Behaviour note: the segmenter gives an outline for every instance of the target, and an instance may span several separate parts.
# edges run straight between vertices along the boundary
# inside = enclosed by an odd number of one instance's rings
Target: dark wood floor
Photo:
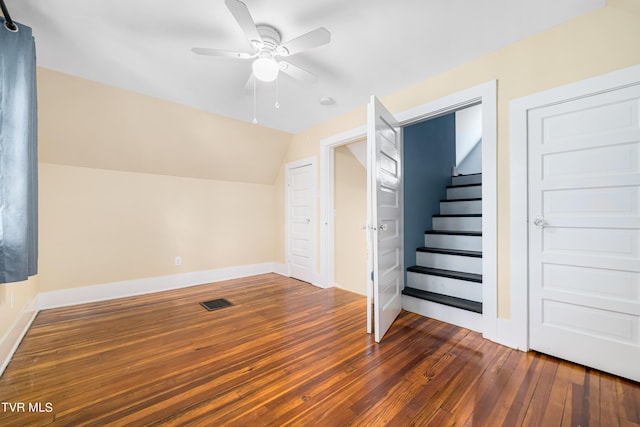
[[[538,354],[519,352],[482,339],[480,334],[403,311],[380,345],[365,332],[365,298],[337,289],[323,290],[295,280],[270,274],[151,295],[40,312],[0,381],[0,426],[48,425],[75,426],[125,425],[224,425],[261,426],[265,425],[328,426],[348,425],[437,426],[640,426],[640,384]],[[209,313],[197,303],[214,298],[226,298],[236,305]]]

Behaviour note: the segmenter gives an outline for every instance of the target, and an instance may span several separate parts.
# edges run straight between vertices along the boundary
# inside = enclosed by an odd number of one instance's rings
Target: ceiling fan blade
[[[290,63],[285,61],[279,61],[280,71],[290,76],[306,85],[310,85],[314,83],[318,80],[317,76]]]
[[[277,49],[277,54],[281,56],[290,56],[305,50],[317,47],[329,43],[331,40],[331,34],[325,27],[321,27],[281,44]]]
[[[258,31],[255,23],[245,3],[238,0],[225,0],[226,5],[243,31],[248,40],[251,42],[255,41],[262,42],[262,39]]]
[[[257,55],[244,52],[237,52],[215,49],[195,47],[191,49],[193,53],[200,55],[225,57],[241,59],[249,59],[254,57]]]

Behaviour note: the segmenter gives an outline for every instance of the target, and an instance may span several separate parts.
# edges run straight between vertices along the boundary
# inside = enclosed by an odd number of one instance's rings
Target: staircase
[[[440,214],[432,216],[432,230],[425,232],[424,246],[416,249],[416,265],[407,268],[407,281],[403,294],[403,309],[478,331],[482,328],[482,174],[452,176],[452,184],[446,188],[447,199],[440,202]]]

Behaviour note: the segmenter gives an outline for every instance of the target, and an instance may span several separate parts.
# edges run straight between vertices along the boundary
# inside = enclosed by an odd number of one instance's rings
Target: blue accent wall
[[[404,246],[405,280],[406,284],[406,268],[416,264],[416,248],[424,246],[424,231],[432,229],[432,216],[440,212],[440,200],[446,198],[446,186],[451,184],[451,173],[456,161],[455,152],[456,135],[455,118],[455,113],[446,115],[403,128],[404,215]]]

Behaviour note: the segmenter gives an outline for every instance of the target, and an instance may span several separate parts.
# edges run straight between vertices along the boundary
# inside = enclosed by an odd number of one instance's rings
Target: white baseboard
[[[274,272],[276,266],[273,262],[202,271],[150,278],[141,279],[65,289],[57,291],[43,292],[39,294],[39,309],[46,309],[62,307],[127,297],[176,289],[208,283]]]
[[[482,314],[459,309],[409,296],[402,294],[402,308],[407,311],[448,323],[478,332],[482,333],[483,322],[483,318]]]
[[[38,299],[37,295],[23,310],[18,318],[6,334],[0,341],[0,377],[1,377],[22,340],[32,323],[38,313]]]
[[[497,319],[497,333],[494,341],[505,346],[523,351],[527,351],[529,350],[526,331],[527,325],[523,325],[512,319]]]
[[[273,272],[284,276],[288,276],[288,269],[286,264],[280,263],[272,263],[273,267]]]
[[[316,272],[311,272],[308,277],[302,278],[296,278],[299,280],[305,281],[305,282],[320,288],[325,288],[322,282],[321,276]],[[277,263],[273,263],[273,272],[287,277],[292,277],[289,273],[289,269],[287,264]]]
[[[522,351],[528,351],[528,346],[526,342],[526,334],[523,334],[521,325],[509,319],[496,319],[496,329],[495,334],[491,334],[490,331],[483,331],[484,322],[482,314],[472,312],[451,307],[403,295],[402,304],[402,309],[418,314],[482,333],[484,338],[505,346]]]
[[[332,286],[339,289],[349,292],[366,297],[366,291],[360,292],[344,287],[338,283],[336,282],[334,282]]]

